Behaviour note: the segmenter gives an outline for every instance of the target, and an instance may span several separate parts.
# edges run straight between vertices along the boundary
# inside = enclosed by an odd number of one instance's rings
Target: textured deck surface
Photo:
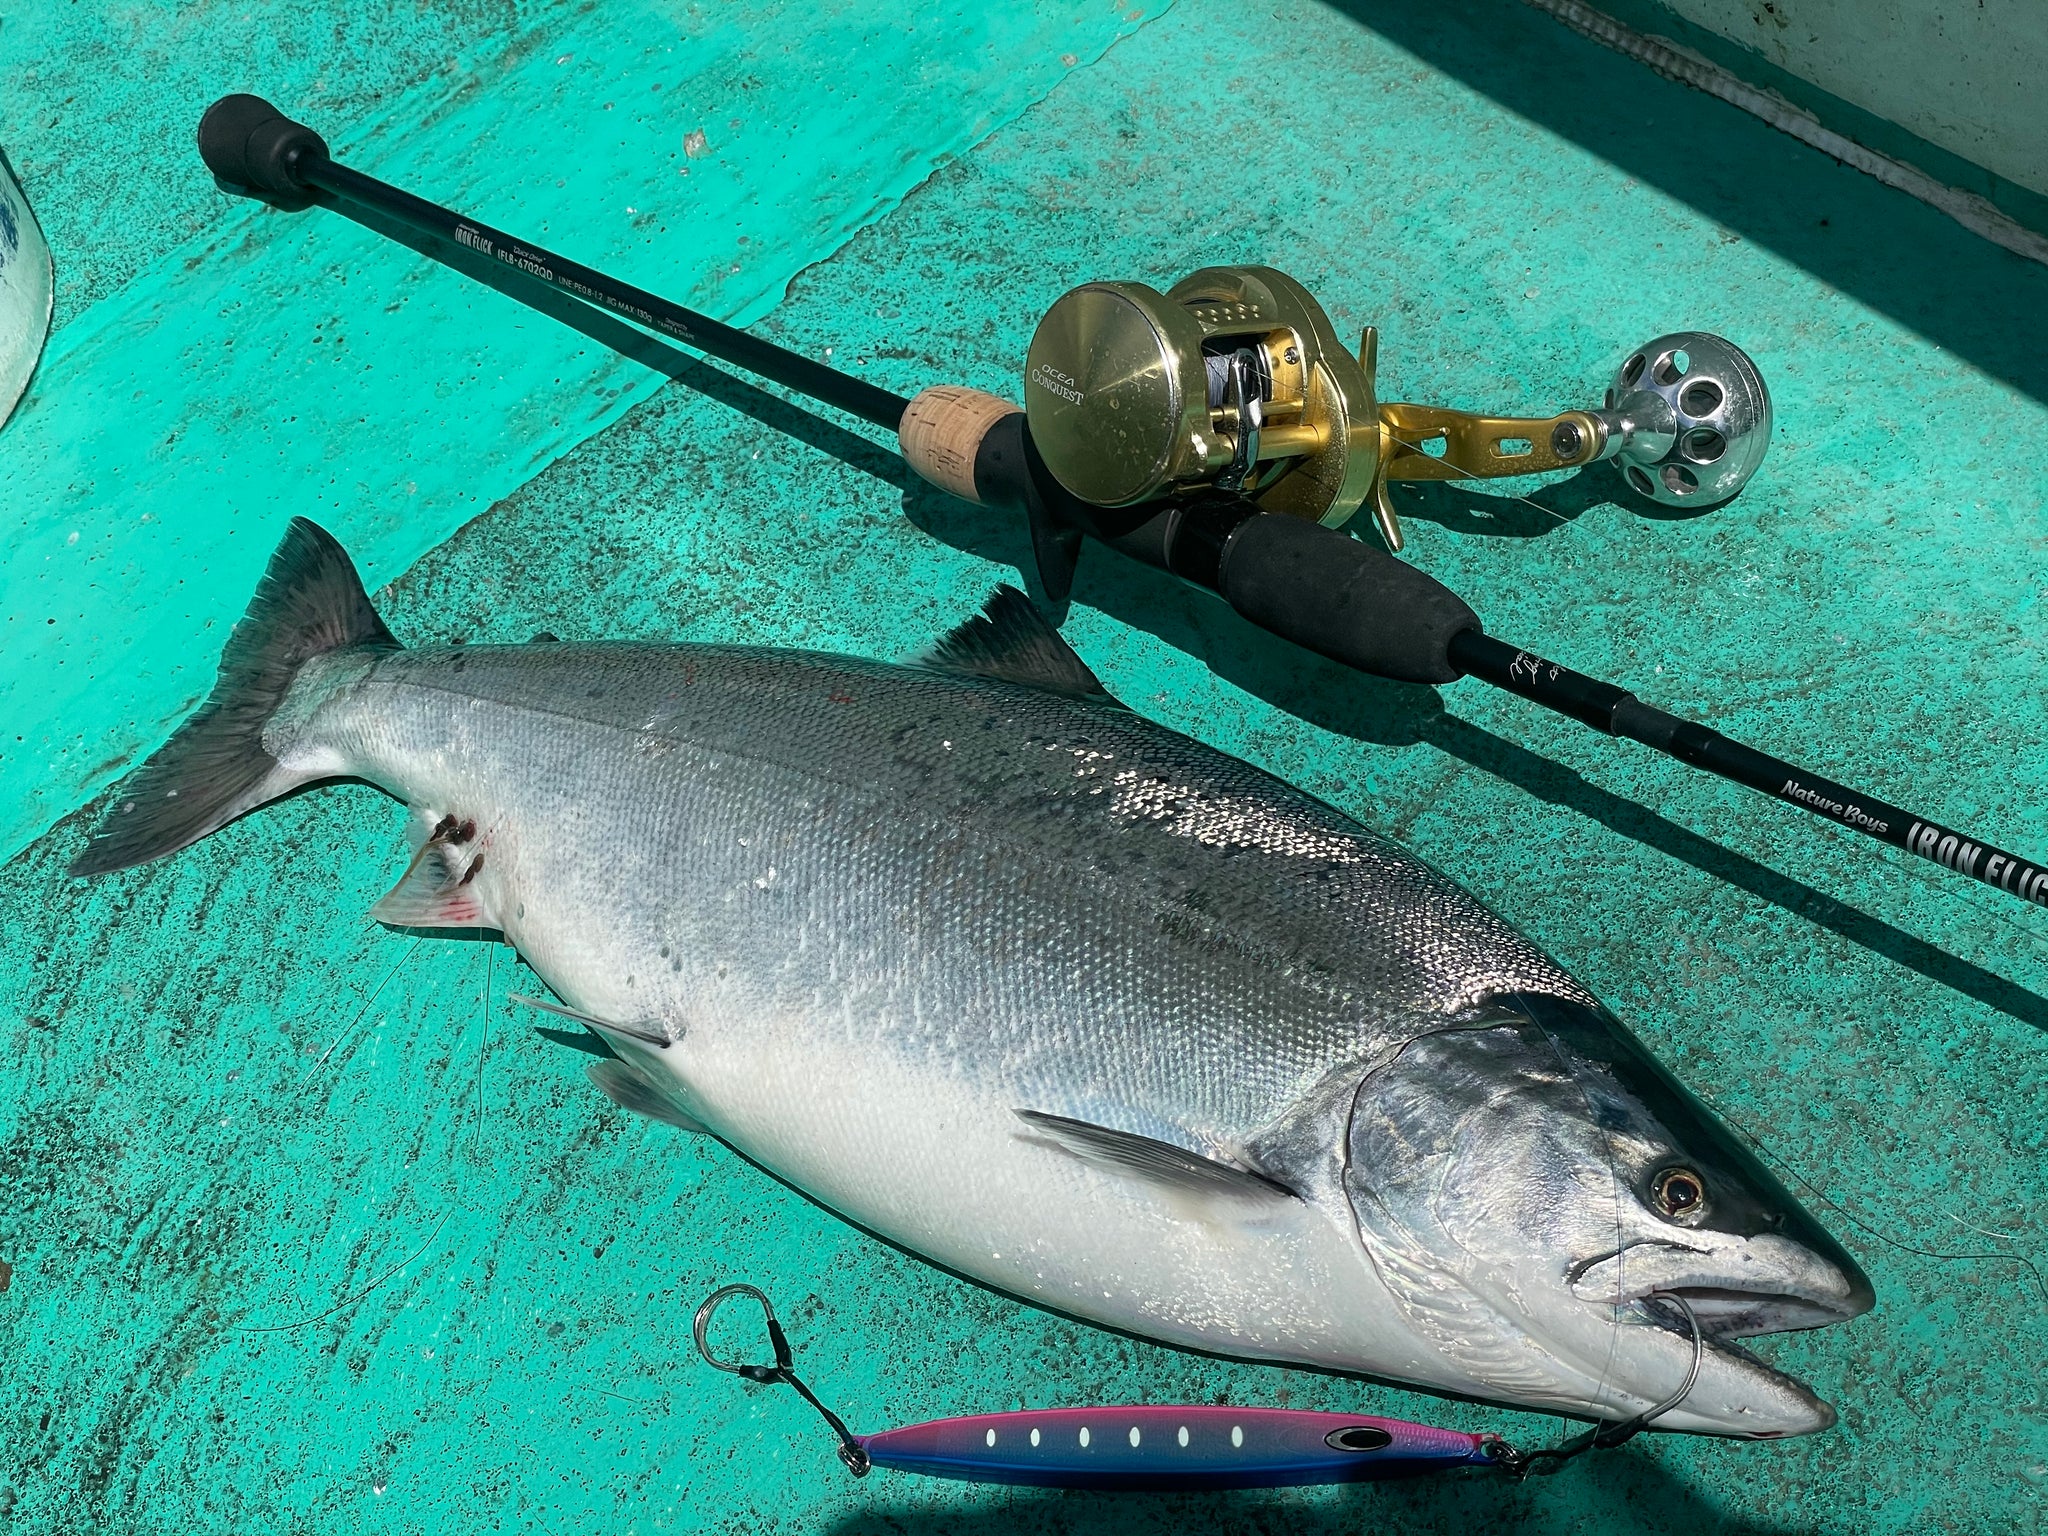
[[[1356,1532],[1964,1532],[2035,1528],[2048,1501],[2047,1298],[2012,1255],[2039,1251],[2048,1047],[2048,916],[1480,688],[1376,685],[1288,650],[1167,580],[1091,551],[1066,633],[1133,706],[1269,767],[1411,844],[1529,932],[1604,997],[1692,1084],[1824,1195],[1879,1291],[1872,1316],[1763,1347],[1841,1407],[1834,1433],[1775,1446],[1653,1436],[1520,1488],[1486,1478],[1233,1498],[1065,1497],[843,1474],[804,1405],[703,1369],[689,1345],[689,1310],[715,1283],[748,1278],[778,1297],[809,1379],[858,1426],[1074,1400],[1215,1400],[1368,1410],[1544,1441],[1557,1421],[1160,1349],[1067,1322],[944,1275],[847,1227],[715,1145],[622,1116],[504,995],[533,985],[508,950],[381,931],[364,916],[401,864],[401,810],[359,787],[297,797],[155,868],[86,885],[63,876],[101,792],[190,707],[286,518],[308,512],[352,543],[403,639],[687,636],[909,654],[973,609],[1025,554],[1019,529],[911,484],[886,446],[696,364],[664,373],[546,320],[327,213],[290,218],[217,197],[188,146],[199,109],[225,89],[259,89],[326,129],[344,159],[905,390],[950,379],[1012,393],[1035,317],[1073,283],[1256,260],[1292,271],[1346,329],[1381,325],[1385,396],[1512,411],[1589,403],[1628,346],[1681,326],[1725,330],[1759,358],[1779,411],[1771,460],[1742,499],[1698,519],[1656,515],[1600,467],[1515,501],[1453,489],[1403,491],[1413,559],[1468,596],[1496,632],[2021,851],[2048,852],[2048,525],[2036,450],[2048,423],[2048,276],[1734,113],[1645,74],[1511,2],[1003,7],[424,4],[403,13],[305,0],[295,6],[45,4],[0,26],[6,141],[57,254],[60,328],[22,412],[0,435],[0,852],[0,1337],[0,1530],[23,1531]]]

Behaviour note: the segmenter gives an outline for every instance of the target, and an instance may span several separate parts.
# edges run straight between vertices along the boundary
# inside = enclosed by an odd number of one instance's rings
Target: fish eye
[[[1655,1208],[1666,1218],[1681,1221],[1695,1218],[1703,1212],[1707,1200],[1704,1179],[1692,1169],[1673,1166],[1662,1171],[1653,1179],[1652,1192]]]

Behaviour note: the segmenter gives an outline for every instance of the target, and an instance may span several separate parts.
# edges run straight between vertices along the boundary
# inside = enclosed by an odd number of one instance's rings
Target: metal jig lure
[[[691,1332],[706,1363],[759,1384],[790,1385],[824,1418],[839,1440],[838,1459],[858,1478],[875,1467],[979,1483],[1109,1491],[1212,1491],[1390,1480],[1469,1467],[1489,1467],[1518,1477],[1548,1471],[1589,1450],[1618,1447],[1685,1399],[1698,1377],[1704,1338],[1684,1297],[1665,1297],[1683,1310],[1694,1342],[1691,1369],[1674,1395],[1624,1423],[1599,1425],[1562,1446],[1521,1452],[1497,1434],[1461,1432],[1380,1416],[1289,1409],[1200,1405],[1133,1405],[1013,1411],[945,1418],[865,1435],[853,1432],[794,1372],[791,1347],[767,1296],[751,1284],[731,1284],[714,1291],[696,1311]],[[708,1332],[719,1307],[741,1295],[759,1302],[775,1359],[771,1366],[721,1358],[712,1351]]]

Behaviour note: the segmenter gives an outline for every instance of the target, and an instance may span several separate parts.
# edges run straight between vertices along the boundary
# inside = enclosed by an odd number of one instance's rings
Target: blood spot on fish
[[[853,695],[835,691],[828,695],[828,701],[839,704],[849,704],[855,702]]]

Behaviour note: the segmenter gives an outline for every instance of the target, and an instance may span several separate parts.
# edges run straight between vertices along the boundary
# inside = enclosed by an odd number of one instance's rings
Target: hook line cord
[[[320,1313],[283,1324],[256,1326],[232,1325],[225,1331],[255,1334],[290,1332],[316,1324],[340,1313],[364,1299],[420,1258],[432,1247],[461,1203],[464,1182],[458,1172],[457,1187],[429,1234],[412,1252],[357,1291]],[[488,1042],[488,1014],[494,968],[495,946],[486,949],[486,972],[483,996],[471,1143],[473,1156],[479,1149],[483,1114],[483,1078],[484,1056]]]
[[[1941,1261],[2003,1261],[2017,1264],[2026,1269],[2041,1293],[2044,1303],[2048,1303],[2048,1283],[2037,1264],[2027,1254],[2001,1251],[1967,1252],[1944,1252],[1923,1248],[1892,1237],[1859,1218],[1809,1180],[1787,1161],[1778,1155],[1725,1108],[1694,1087],[1693,1092],[1719,1116],[1732,1126],[1764,1156],[1814,1197],[1870,1237],[1898,1251]],[[1944,1211],[1953,1220],[1961,1220]]]
[[[415,937],[406,951],[393,964],[362,1004],[355,1015],[337,1038],[327,1047],[302,1076],[293,1091],[303,1091],[332,1055],[355,1034],[364,1017],[388,985],[411,959],[423,942],[423,938]]]
[[[1471,481],[1481,484],[1493,484],[1487,477],[1480,476],[1448,459],[1430,454],[1424,446],[1406,441],[1388,430],[1387,437],[1394,443],[1444,466]],[[1574,520],[1525,496],[1507,491],[1501,498],[1517,501],[1568,526],[1572,525]],[[1419,479],[1414,480],[1389,481],[1388,484],[1424,484],[1429,482]],[[1578,465],[1575,470],[1583,470],[1588,465]]]

